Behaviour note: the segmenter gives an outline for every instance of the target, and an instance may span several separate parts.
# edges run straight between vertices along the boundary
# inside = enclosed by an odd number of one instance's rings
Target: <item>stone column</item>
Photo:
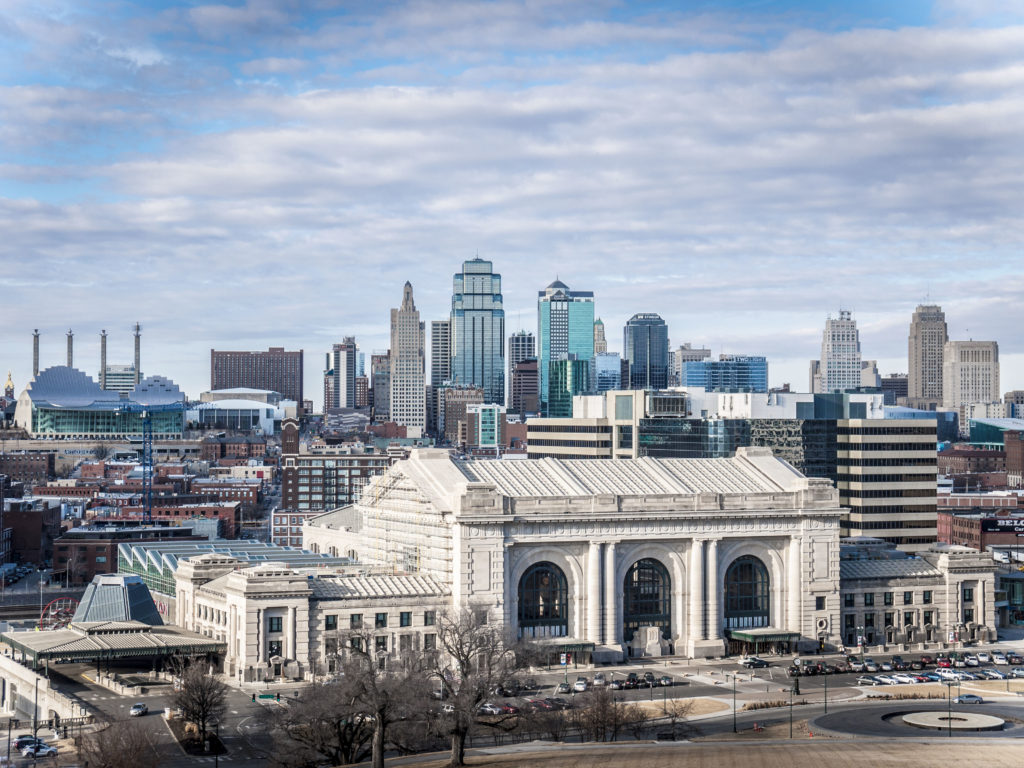
[[[691,546],[689,565],[689,624],[688,633],[691,644],[702,640],[704,636],[703,619],[703,550],[704,540],[693,539]]]
[[[788,564],[788,572],[786,588],[788,607],[788,615],[786,623],[790,632],[797,632],[803,634],[800,619],[800,604],[802,575],[801,570],[801,537],[795,534],[791,539],[787,554]]]
[[[263,609],[258,607],[256,612],[257,620],[257,629],[256,633],[257,651],[257,663],[262,665],[265,661],[265,648],[264,635],[265,627],[264,629]]]
[[[598,644],[602,644],[601,626],[601,543],[591,541],[587,561],[587,617],[586,640]]]
[[[297,631],[296,610],[296,606],[289,607],[288,618],[289,628],[288,632],[289,640],[289,646],[287,653],[283,654],[285,658],[298,660],[297,637]]]
[[[708,541],[707,560],[707,573],[706,577],[707,591],[707,639],[712,640],[721,640],[720,613],[720,602],[719,587],[720,581],[718,573],[718,539],[713,539]]]
[[[608,645],[617,645],[621,644],[622,631],[620,617],[618,589],[616,583],[616,542],[608,542],[605,547],[604,589],[605,599],[605,620],[604,643]]]

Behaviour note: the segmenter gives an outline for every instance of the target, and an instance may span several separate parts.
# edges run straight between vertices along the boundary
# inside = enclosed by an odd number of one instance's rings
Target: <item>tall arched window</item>
[[[671,582],[667,569],[660,561],[653,559],[643,559],[634,563],[626,574],[623,585],[623,639],[627,644],[631,641],[636,630],[641,626],[657,626],[661,629],[662,637],[667,640],[671,640]]]
[[[519,636],[529,638],[552,637],[563,637],[568,635],[568,593],[566,577],[560,568],[549,562],[540,562],[529,567],[520,580],[519,585],[518,618]]]
[[[755,557],[747,555],[739,558],[730,565],[725,575],[725,627],[731,629],[766,627],[770,625],[770,584],[768,571],[762,561]]]

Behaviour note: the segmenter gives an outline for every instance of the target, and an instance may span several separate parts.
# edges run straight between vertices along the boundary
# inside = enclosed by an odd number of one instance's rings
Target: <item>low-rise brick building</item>
[[[48,452],[28,451],[9,452],[0,453],[0,475],[5,475],[14,481],[29,483],[39,482],[44,483],[53,477],[55,472],[55,454]]]

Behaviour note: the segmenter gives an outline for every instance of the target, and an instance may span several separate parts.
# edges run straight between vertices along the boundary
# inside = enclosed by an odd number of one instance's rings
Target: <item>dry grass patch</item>
[[[688,699],[669,699],[670,704],[673,700],[689,707],[689,717],[704,715],[729,710],[729,705],[724,702],[709,698],[690,698]],[[663,711],[664,701],[654,700],[656,701],[645,701],[629,702],[639,706],[649,713],[652,717],[663,717]]]

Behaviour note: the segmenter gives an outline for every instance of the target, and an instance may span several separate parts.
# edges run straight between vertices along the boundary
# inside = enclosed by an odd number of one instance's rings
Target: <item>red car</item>
[[[501,710],[503,714],[520,714],[520,708],[514,705],[505,703],[501,706]]]
[[[921,663],[926,665],[934,663],[934,658],[930,655],[922,655],[920,658]]]
[[[940,658],[937,662],[937,667],[942,668],[952,668],[953,664],[952,660],[947,658]]]

